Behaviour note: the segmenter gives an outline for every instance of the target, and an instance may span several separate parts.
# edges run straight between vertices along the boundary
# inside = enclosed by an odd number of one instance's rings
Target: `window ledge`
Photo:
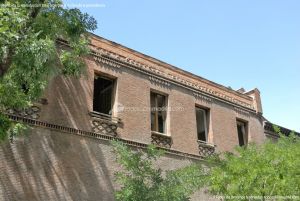
[[[215,147],[217,146],[213,144],[206,141],[199,140],[197,141],[199,145],[201,145],[209,147]]]
[[[151,134],[160,135],[166,137],[170,137],[171,139],[171,135],[166,133],[156,132],[158,131],[151,131]]]
[[[167,148],[171,148],[172,142],[172,140],[171,136],[166,134],[154,131],[151,131],[151,143],[161,147]]]
[[[92,130],[92,132],[99,134],[109,135],[115,137],[118,135],[117,130],[120,125],[120,119],[115,117],[111,117],[110,115],[100,113],[93,111],[91,112],[89,112],[89,113],[92,118],[91,124]]]
[[[215,153],[215,149],[216,145],[209,143],[205,141],[198,140],[199,153],[201,156],[206,157],[214,154]]]
[[[36,104],[34,105],[33,105],[25,109],[7,109],[5,112],[6,114],[11,115],[27,118],[32,119],[39,119],[41,111],[41,107]]]
[[[118,124],[121,123],[121,119],[116,117],[112,117],[112,116],[107,114],[101,113],[95,111],[91,111],[90,110],[89,115],[92,117],[96,119],[101,120],[106,122]]]

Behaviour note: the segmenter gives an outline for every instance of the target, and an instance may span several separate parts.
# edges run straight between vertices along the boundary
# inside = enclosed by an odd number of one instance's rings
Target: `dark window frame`
[[[250,124],[246,121],[241,119],[236,119],[236,123],[237,133],[238,138],[239,146],[247,146],[248,142],[249,134],[248,128],[249,130],[249,125],[247,124]]]
[[[101,73],[95,72],[94,75],[93,94],[93,112],[99,113],[108,116],[112,116],[113,112],[113,108],[115,99],[116,86],[117,80],[115,77]],[[105,95],[104,94],[102,98],[101,95],[96,96],[96,93],[101,91],[102,90],[106,90],[102,92],[105,93],[109,93]],[[104,84],[108,85],[102,89],[100,88],[104,86],[99,86],[101,81],[101,79]],[[102,100],[104,102],[106,101],[102,99],[108,99],[109,103],[105,103],[106,105],[101,104]],[[97,84],[97,81],[100,77],[100,79]]]
[[[197,105],[195,107],[196,124],[197,140],[203,142],[208,143],[209,141],[209,133],[210,115],[210,109],[208,108]],[[202,123],[204,126],[204,136],[202,136],[199,134],[198,125]],[[200,121],[197,117],[197,111],[199,111],[203,112],[204,117],[202,117],[204,122],[198,122]],[[205,139],[202,138],[204,137]]]

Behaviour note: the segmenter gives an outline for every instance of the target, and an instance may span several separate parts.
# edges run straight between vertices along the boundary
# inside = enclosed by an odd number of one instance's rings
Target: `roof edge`
[[[176,72],[184,76],[186,76],[196,80],[199,80],[208,84],[210,84],[220,89],[236,95],[249,100],[253,100],[253,98],[245,93],[241,93],[217,83],[207,79],[195,74],[165,62],[148,55],[145,54],[130,48],[118,43],[105,38],[90,32],[88,33],[94,37],[94,38],[99,39],[111,45],[116,47],[121,48],[126,51],[132,53],[136,56],[149,61],[158,65],[168,68],[168,69]]]

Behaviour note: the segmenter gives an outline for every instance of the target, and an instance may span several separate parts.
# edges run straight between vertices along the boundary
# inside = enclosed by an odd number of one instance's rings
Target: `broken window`
[[[242,146],[247,145],[248,141],[247,127],[247,123],[242,121],[237,120],[237,129],[239,144],[239,146]]]
[[[105,114],[111,115],[112,113],[113,100],[114,80],[106,77],[95,75],[94,82],[94,92],[93,107],[93,111]]]
[[[166,96],[156,93],[152,92],[150,93],[151,101],[151,130],[154,131],[162,133],[166,133],[166,117],[167,111],[166,104]]]
[[[206,142],[208,141],[208,110],[197,107],[196,108],[196,116],[197,130],[197,134],[198,140]]]

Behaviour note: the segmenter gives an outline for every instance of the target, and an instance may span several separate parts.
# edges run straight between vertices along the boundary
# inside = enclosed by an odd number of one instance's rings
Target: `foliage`
[[[207,184],[212,194],[226,197],[230,200],[240,200],[246,198],[251,198],[247,196],[257,196],[258,200],[266,200],[270,196],[277,200],[292,198],[291,196],[299,196],[294,198],[300,198],[300,139],[291,133],[288,137],[281,134],[277,142],[269,141],[259,146],[260,145],[251,144],[246,147],[240,147],[236,149],[237,153],[236,154],[226,153],[221,156],[216,156],[210,160],[218,164],[211,168]],[[279,197],[281,196],[288,196],[286,197]],[[239,196],[245,196],[244,198]]]
[[[26,133],[25,132],[28,127],[24,124],[10,121],[7,117],[2,114],[0,114],[0,141],[5,141],[9,136],[9,138],[12,143],[13,138],[22,132],[22,133]]]
[[[87,31],[96,29],[96,23],[94,19],[88,15],[80,12],[78,9],[72,9],[62,8],[62,0],[8,0],[0,2],[0,113],[9,108],[23,109],[28,107],[41,96],[49,80],[54,76],[60,74],[72,76],[79,76],[83,71],[84,67],[84,63],[81,56],[87,55],[89,51],[88,46]],[[15,124],[11,123],[3,114],[0,118],[0,133],[1,139],[7,139],[7,133]],[[58,48],[57,39],[63,39],[68,41],[70,48]]]
[[[177,170],[167,171],[165,173],[159,168],[154,168],[154,162],[164,153],[153,145],[149,145],[146,151],[139,150],[135,151],[131,150],[121,143],[117,141],[113,142],[115,152],[117,156],[117,162],[122,166],[122,170],[116,174],[116,181],[121,185],[121,189],[115,193],[116,199],[122,201],[181,201],[188,200],[188,198],[192,193],[196,191],[203,185],[204,177],[201,166],[194,164],[185,167]]]

